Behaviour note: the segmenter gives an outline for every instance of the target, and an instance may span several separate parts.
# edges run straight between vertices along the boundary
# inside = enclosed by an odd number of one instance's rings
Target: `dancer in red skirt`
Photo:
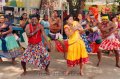
[[[99,60],[97,66],[99,66],[99,63],[100,65],[102,55],[101,54],[101,50],[105,50],[112,51],[115,53],[116,63],[116,67],[120,67],[118,63],[119,63],[119,54],[118,50],[120,49],[120,43],[118,39],[116,38],[114,34],[117,29],[115,24],[110,21],[109,22],[108,16],[103,16],[102,19],[102,23],[99,24],[99,27],[101,31],[103,40],[99,47],[99,50],[97,54],[98,54],[98,58]]]

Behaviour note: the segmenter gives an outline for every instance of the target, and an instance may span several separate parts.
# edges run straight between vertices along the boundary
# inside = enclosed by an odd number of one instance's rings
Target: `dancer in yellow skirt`
[[[68,15],[70,16],[68,16],[65,18],[66,22],[66,25],[64,27],[65,32],[68,38],[68,43],[69,47],[68,45],[68,50],[66,54],[67,63],[68,67],[67,72],[66,70],[65,75],[68,75],[71,70],[71,68],[77,65],[81,66],[80,67],[80,75],[83,75],[83,71],[82,73],[83,68],[83,64],[87,63],[88,59],[88,54],[85,47],[85,43],[84,42],[80,36],[80,31],[82,33],[84,30],[83,29],[78,22],[74,21],[72,16]]]

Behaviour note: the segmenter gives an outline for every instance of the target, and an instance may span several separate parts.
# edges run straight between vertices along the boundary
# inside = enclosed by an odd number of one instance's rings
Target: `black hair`
[[[20,16],[20,20],[23,20],[24,19],[23,16],[24,15],[28,13],[23,13],[21,17]]]
[[[24,14],[25,15],[26,14],[27,16],[27,13],[23,13],[22,16],[22,18]]]
[[[21,15],[20,20],[23,20],[23,17]]]
[[[59,11],[55,10],[52,12],[57,12],[58,15],[58,12]]]
[[[64,18],[65,24],[67,24],[67,20],[71,17],[73,17],[73,15],[68,15]]]
[[[0,14],[0,18],[2,15],[5,19],[5,15],[4,14]]]
[[[35,17],[39,20],[40,19],[40,15],[38,14],[34,14],[30,15],[31,20],[34,16]]]
[[[83,12],[82,14],[81,12],[76,15],[78,16],[75,16],[75,21],[79,21],[78,15],[81,14],[83,17]]]
[[[113,14],[110,19],[111,22],[116,16],[116,14]]]
[[[43,20],[45,20],[45,17],[49,15],[44,14],[46,15],[43,16]]]
[[[5,13],[0,12],[0,15],[5,15]]]
[[[59,16],[59,12],[56,10],[54,10],[53,13],[56,12],[57,12],[58,17],[57,15],[58,18]]]

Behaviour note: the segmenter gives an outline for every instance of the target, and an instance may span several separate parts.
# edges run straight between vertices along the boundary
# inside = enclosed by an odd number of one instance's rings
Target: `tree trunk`
[[[41,10],[42,6],[43,0],[41,0],[40,3],[39,10]]]
[[[80,12],[84,10],[85,6],[85,4],[86,0],[83,0],[81,1]]]
[[[76,1],[72,0],[66,0],[69,2],[70,8],[69,6],[70,10],[70,14],[74,15],[75,16],[80,12],[81,0],[74,0]]]

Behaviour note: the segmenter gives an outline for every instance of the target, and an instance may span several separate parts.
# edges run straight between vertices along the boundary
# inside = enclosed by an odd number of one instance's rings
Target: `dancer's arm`
[[[28,24],[25,29],[25,31],[28,37],[30,37],[37,33],[40,29],[41,28],[37,28],[36,30],[31,33],[30,32],[29,24]]]
[[[66,24],[64,29],[67,36],[68,37],[72,36],[75,31],[76,30],[71,27],[67,25]]]
[[[104,35],[108,36],[115,32],[117,30],[117,26],[113,23],[111,23],[110,22],[109,27],[110,32]],[[110,31],[110,29],[111,29],[111,30]]]
[[[9,30],[5,32],[2,32],[2,35],[4,35],[12,33],[12,27],[9,27]]]
[[[48,41],[49,43],[49,40],[46,34],[45,35],[44,27],[42,25],[40,26],[39,27],[42,33],[42,35],[47,43]]]
[[[42,33],[42,35],[44,38],[49,49],[50,49],[50,40],[45,33],[44,28],[43,26],[40,26],[40,29]]]

